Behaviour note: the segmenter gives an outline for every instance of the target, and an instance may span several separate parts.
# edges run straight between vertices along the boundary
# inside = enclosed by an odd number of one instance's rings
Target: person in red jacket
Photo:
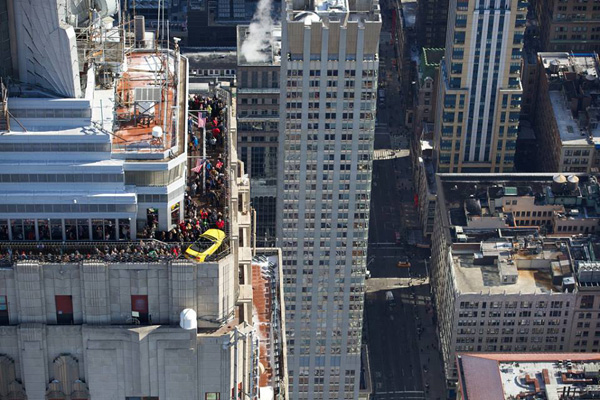
[[[225,222],[220,218],[216,221],[216,226],[218,229],[223,230],[225,226]]]

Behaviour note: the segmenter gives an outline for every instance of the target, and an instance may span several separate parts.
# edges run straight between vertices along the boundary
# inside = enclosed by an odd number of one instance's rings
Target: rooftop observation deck
[[[125,55],[122,74],[116,82],[114,111],[116,117],[112,153],[139,153],[152,158],[165,152],[164,156],[181,154],[184,149],[185,116],[187,60],[178,56],[174,51],[161,50],[157,51],[133,51]]]
[[[182,152],[184,145],[192,145],[193,135],[210,137],[212,133],[209,129],[199,128],[198,115],[201,110],[206,121],[206,107],[211,106],[213,117],[223,129],[215,145],[207,145],[205,154],[202,154],[202,146],[188,153],[188,176],[198,180],[203,185],[193,192],[189,184],[186,188],[185,219],[169,232],[156,231],[151,226],[138,232],[138,240],[106,241],[92,241],[68,240],[64,242],[56,241],[12,241],[0,242],[0,266],[6,267],[19,260],[34,260],[45,263],[60,263],[96,260],[107,262],[158,262],[181,259],[188,246],[196,242],[199,236],[208,229],[218,228],[226,232],[226,237],[219,249],[204,262],[217,261],[230,253],[231,200],[233,168],[232,163],[231,133],[228,128],[232,111],[227,105],[231,103],[230,94],[226,89],[214,88],[209,97],[204,97],[205,104],[190,110],[192,129],[187,141],[183,139],[184,125],[180,130],[182,138]],[[207,162],[211,163],[215,172],[203,174]],[[217,218],[221,218],[224,223],[222,227],[217,226]],[[205,220],[201,216],[203,210],[209,214]],[[210,180],[210,184],[203,186],[204,179]],[[185,105],[179,109],[185,110]],[[218,217],[213,220],[212,215]]]
[[[136,241],[90,241],[58,242],[54,241],[46,242],[0,242],[0,267],[9,267],[18,261],[29,260],[50,264],[67,263],[75,263],[83,261],[98,261],[110,263],[156,263],[174,260],[183,259],[185,251],[193,242],[164,242],[154,239],[144,239]],[[214,262],[231,253],[228,241],[224,241],[220,248],[213,254],[207,257],[204,262]],[[207,243],[206,248],[210,247]]]

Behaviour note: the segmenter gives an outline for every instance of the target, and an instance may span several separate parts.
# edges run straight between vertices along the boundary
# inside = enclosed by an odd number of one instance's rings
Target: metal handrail
[[[186,249],[195,242],[164,242],[154,239],[145,239],[137,241],[113,241],[99,242],[85,241],[63,242],[0,242],[0,266],[9,266],[19,261],[30,260],[46,263],[62,263],[88,261],[143,263],[156,262],[161,262],[186,258],[184,254]],[[229,243],[224,241],[218,252],[207,257],[205,262],[217,261],[230,253]]]

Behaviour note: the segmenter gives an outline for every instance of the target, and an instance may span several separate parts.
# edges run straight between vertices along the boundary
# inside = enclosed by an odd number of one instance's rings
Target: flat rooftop
[[[599,215],[600,205],[600,187],[595,177],[584,174],[561,175],[560,179],[564,182],[556,189],[552,179],[558,174],[542,173],[524,174],[516,173],[510,174],[437,174],[438,188],[443,194],[443,200],[450,225],[468,227],[492,226],[488,223],[471,223],[477,219],[489,217],[503,219],[503,226],[498,222],[498,227],[524,228],[523,224],[516,227],[510,206],[505,208],[498,200],[525,197],[531,197],[535,206],[553,206],[558,218],[580,219],[595,218]],[[567,183],[569,178],[574,182],[570,187]]]
[[[564,145],[581,146],[596,144],[600,144],[600,127],[595,124],[591,124],[589,120],[595,118],[596,112],[586,109],[591,106],[592,108],[600,106],[597,99],[600,94],[600,85],[599,81],[600,71],[595,54],[545,53],[538,53],[541,65],[545,70],[550,89],[549,96],[554,113],[554,117],[558,127],[561,139]],[[574,110],[572,105],[575,98],[579,99],[586,96],[589,100],[585,106],[576,106]]]
[[[281,25],[273,25],[272,29],[260,32],[250,28],[250,25],[238,25],[237,30],[237,64],[241,66],[250,65],[278,66],[281,65],[282,32]]]
[[[465,400],[505,400],[519,398],[531,398],[551,400],[560,400],[563,393],[570,392],[570,399],[597,398],[591,396],[600,394],[598,375],[600,367],[600,355],[596,354],[570,353],[468,353],[457,355],[457,364],[459,375],[460,390]]]
[[[178,143],[177,136],[185,120],[185,96],[181,93],[185,75],[175,69],[181,69],[181,65],[177,65],[176,58],[172,52],[160,51],[135,51],[125,55],[123,66],[123,72],[116,82],[114,111],[116,127],[113,138],[113,153],[130,152],[144,153],[163,152],[176,147]]]
[[[418,67],[419,78],[422,84],[424,78],[429,77],[435,79],[437,72],[437,68],[439,67],[441,60],[445,54],[445,48],[423,48],[419,58],[419,69]]]
[[[257,333],[259,341],[259,356],[262,367],[258,382],[261,393],[272,399],[274,394],[278,394],[284,384],[283,379],[285,375],[283,357],[283,338],[282,310],[280,285],[281,281],[279,261],[279,255],[262,251],[258,249],[258,256],[254,257],[251,266],[252,270],[253,308],[253,323],[257,328]]]
[[[538,254],[527,251],[516,250],[511,242],[484,242],[477,251],[476,246],[462,246],[458,244],[453,244],[453,264],[456,287],[457,291],[463,294],[470,293],[504,294],[537,293],[563,292],[561,287],[553,284],[553,263],[561,260],[568,260],[568,254],[564,253],[553,244],[545,244]],[[503,282],[502,269],[508,266],[503,263],[509,263],[513,266],[512,271],[508,268],[507,274],[515,274],[513,283]],[[503,247],[499,252],[504,254],[497,258],[492,255],[491,259],[483,260],[488,256],[481,250],[490,251],[489,247]],[[570,263],[566,261],[567,265],[559,275],[572,275]],[[464,249],[467,254],[459,254]],[[482,249],[488,244],[488,250]]]
[[[196,70],[209,69],[231,69],[235,70],[237,66],[237,55],[235,51],[195,51],[187,50],[184,55],[188,58],[190,71],[191,76],[195,74]]]
[[[439,180],[438,188],[444,193],[444,199],[447,207],[460,203],[471,196],[478,198],[487,197],[488,189],[495,186],[500,187],[515,187],[519,190],[518,195],[523,195],[523,192],[541,193],[545,187],[551,184],[554,174],[549,173],[541,174],[515,174],[438,174]],[[581,183],[586,180],[579,175]]]
[[[380,19],[378,13],[376,16],[373,12],[379,4],[378,0],[286,0],[295,14],[293,18],[296,21],[303,20],[307,23],[316,22],[322,19],[326,24],[328,20],[334,21],[348,14],[349,20],[365,19],[371,21],[377,21]]]
[[[561,140],[564,145],[577,146],[583,146],[590,145],[597,142],[600,144],[600,129],[594,129],[591,133],[593,138],[590,142],[590,138],[587,132],[579,127],[579,123],[574,119],[567,102],[568,100],[562,92],[556,91],[552,91],[548,94],[552,104],[554,113],[554,117],[559,130]]]

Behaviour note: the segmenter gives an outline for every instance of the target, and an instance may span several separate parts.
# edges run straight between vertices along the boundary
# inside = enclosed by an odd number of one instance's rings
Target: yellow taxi
[[[410,268],[411,266],[411,264],[408,258],[409,257],[404,257],[400,259],[397,264],[397,267],[402,268]]]
[[[201,235],[198,240],[187,248],[185,252],[185,257],[198,262],[204,262],[207,257],[215,253],[221,245],[226,236],[224,231],[217,229],[209,229]]]

